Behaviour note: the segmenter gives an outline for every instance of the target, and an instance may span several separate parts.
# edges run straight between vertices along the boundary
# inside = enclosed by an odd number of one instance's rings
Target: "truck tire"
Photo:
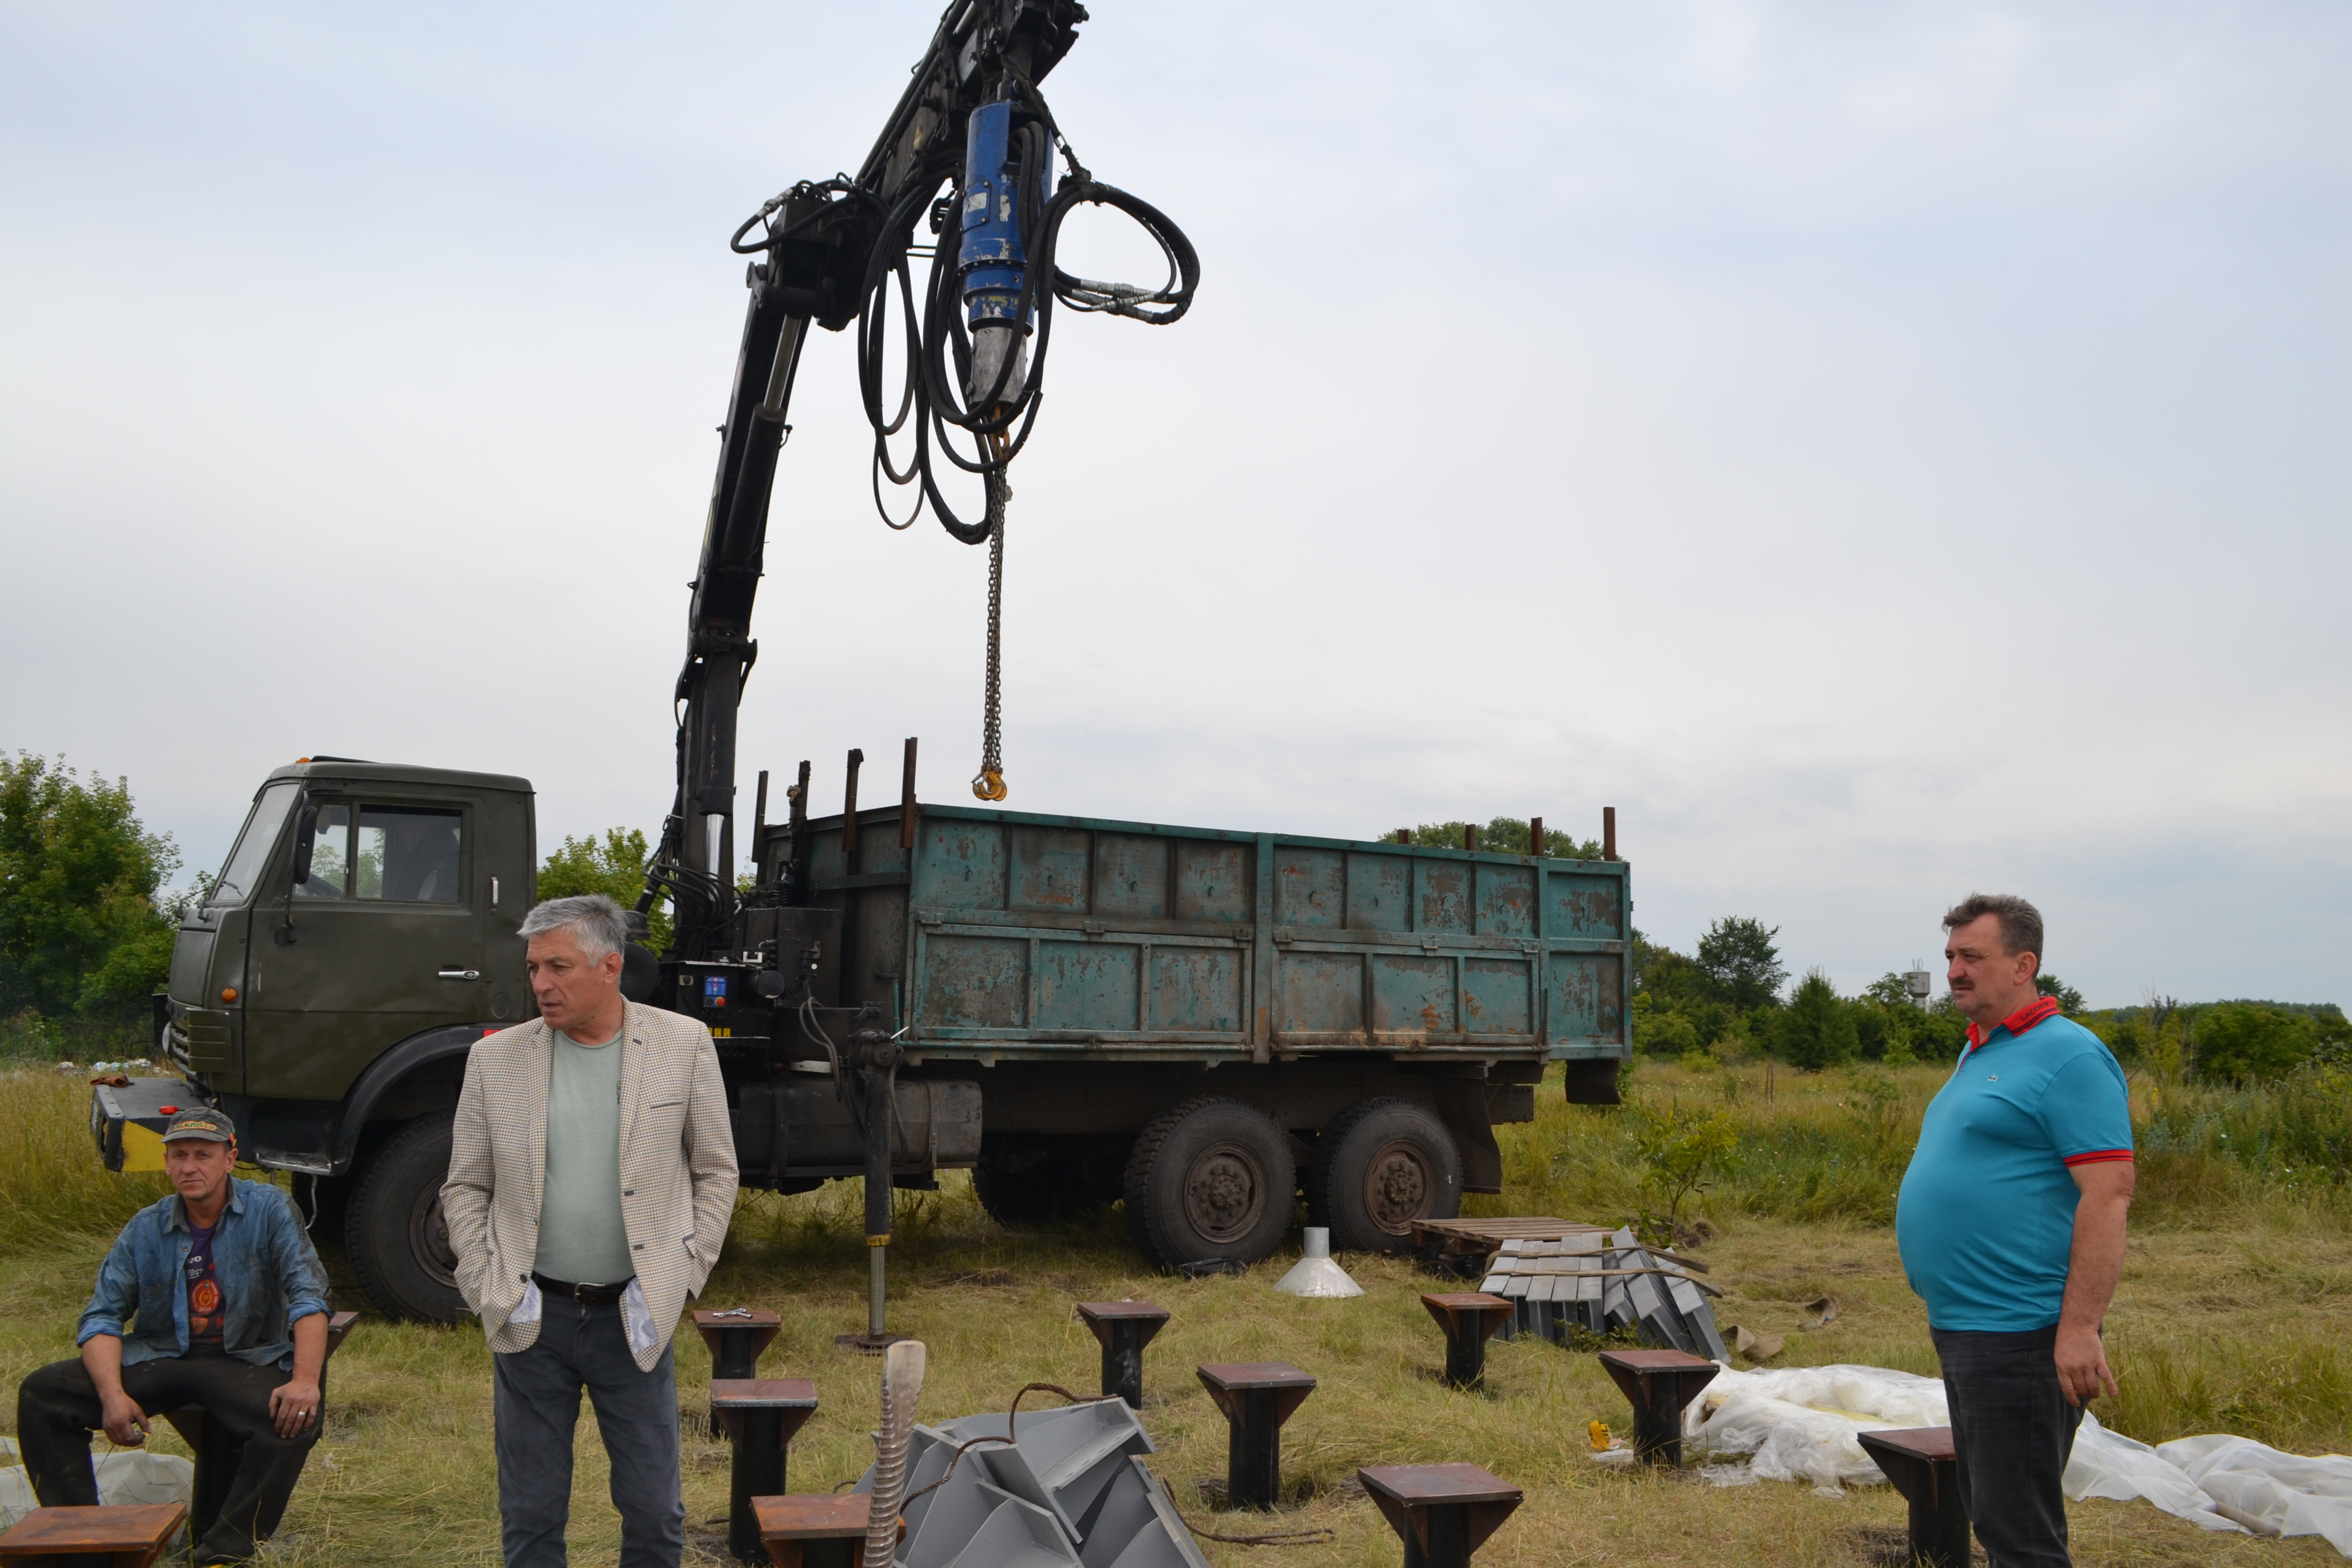
[[[373,1304],[389,1317],[455,1323],[462,1320],[467,1308],[453,1276],[456,1263],[440,1208],[439,1191],[446,1176],[452,1144],[452,1113],[441,1110],[414,1119],[378,1148],[354,1183],[346,1222],[346,1253],[360,1286]]]
[[[1296,1193],[1296,1171],[1288,1137],[1267,1113],[1237,1100],[1210,1096],[1185,1101],[1148,1125],[1138,1137],[1126,1166],[1123,1193],[1128,1226],[1137,1247],[1162,1269],[1216,1258],[1251,1263],[1271,1255],[1288,1235]]]
[[[1463,1169],[1459,1148],[1441,1120],[1423,1106],[1401,1098],[1384,1097],[1361,1100],[1345,1110],[1322,1131],[1307,1184],[1310,1222],[1328,1226],[1333,1250],[1395,1252],[1410,1247],[1412,1221],[1456,1217],[1462,1194]]]

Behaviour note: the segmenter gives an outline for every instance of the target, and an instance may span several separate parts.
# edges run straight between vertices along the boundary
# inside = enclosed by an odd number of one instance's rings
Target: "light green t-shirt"
[[[574,1283],[622,1284],[635,1275],[621,1208],[619,1161],[621,1041],[625,1029],[599,1046],[583,1047],[561,1030],[555,1031],[548,1113],[544,1181],[534,1270],[549,1278]]]

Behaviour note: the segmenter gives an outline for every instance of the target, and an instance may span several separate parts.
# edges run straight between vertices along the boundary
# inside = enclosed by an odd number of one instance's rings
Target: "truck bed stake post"
[[[1539,815],[1530,818],[1529,853],[1538,858],[1546,854],[1545,844],[1544,820]]]
[[[753,860],[757,863],[761,853],[764,834],[769,790],[769,770],[759,770],[755,803],[754,826],[751,848]]]
[[[856,822],[858,773],[863,759],[862,750],[854,748],[847,752],[845,783],[841,835],[845,875],[856,871],[853,860],[856,847]]]
[[[1406,827],[1397,829],[1396,842],[1402,845],[1411,845],[1412,841],[1412,829]]]
[[[1613,806],[1604,806],[1602,814],[1603,838],[1602,847],[1603,860],[1617,861],[1615,810]]]
[[[1465,825],[1462,847],[1465,851],[1475,852],[1477,847],[1477,827],[1472,825]]]
[[[899,836],[899,845],[902,849],[911,850],[915,847],[917,816],[916,788],[918,738],[908,737],[905,741]]]
[[[788,824],[791,839],[790,857],[796,866],[804,865],[807,858],[806,831],[808,797],[813,765],[807,759],[798,763],[797,784],[791,796]]]

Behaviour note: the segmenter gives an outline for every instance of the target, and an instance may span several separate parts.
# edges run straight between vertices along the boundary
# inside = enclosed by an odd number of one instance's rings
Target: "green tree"
[[[1512,854],[1530,854],[1531,824],[1528,820],[1497,816],[1478,827],[1476,843],[1479,850]],[[1557,858],[1601,859],[1602,849],[1598,840],[1578,841],[1572,835],[1547,826],[1543,853]],[[1470,825],[1460,819],[1443,823],[1423,824],[1413,829],[1412,841],[1414,845],[1460,849],[1463,846],[1465,828]],[[1381,837],[1392,839],[1392,834],[1383,833]]]
[[[1916,1009],[1917,1005],[1913,1001],[1906,974],[1895,972],[1887,972],[1866,986],[1863,994],[1864,998],[1885,1007],[1908,1006]]]
[[[1814,968],[1799,984],[1777,1021],[1776,1035],[1782,1058],[1801,1068],[1819,1069],[1853,1060],[1858,1052],[1859,1039],[1853,1006],[1839,996],[1824,972]]]
[[[138,819],[125,780],[83,779],[73,768],[19,752],[13,760],[0,755],[0,1016],[29,1010],[49,1017],[124,1018],[137,1013],[167,974],[175,921],[160,899],[163,885],[182,861],[169,836],[147,833]]]
[[[2084,1006],[2084,1000],[2082,994],[2053,973],[2044,971],[2036,974],[2035,983],[2038,994],[2057,1000],[2063,1016],[2072,1016],[2082,1012]]]
[[[593,836],[578,839],[567,834],[561,847],[550,853],[537,878],[537,895],[540,900],[591,893],[605,893],[627,909],[633,908],[645,889],[645,872],[651,852],[646,835],[637,829],[608,828],[600,843]],[[657,902],[648,915],[648,944],[657,954],[670,945],[671,918],[665,902]]]
[[[1662,944],[1652,943],[1637,927],[1633,931],[1632,954],[1634,989],[1650,993],[1659,1005],[1683,1005],[1714,997],[1708,977],[1687,956]]]
[[[1759,921],[1744,917],[1729,917],[1716,921],[1697,942],[1694,960],[1721,1000],[1744,1013],[1773,1003],[1788,976],[1775,944],[1779,928],[1764,928]]]
[[[2275,1007],[2248,1003],[2226,1003],[2200,1009],[2195,1023],[2195,1060],[2198,1076],[2209,1080],[2236,1083],[2280,1077],[2311,1060],[2319,1043],[2319,1033],[2310,1018]]]

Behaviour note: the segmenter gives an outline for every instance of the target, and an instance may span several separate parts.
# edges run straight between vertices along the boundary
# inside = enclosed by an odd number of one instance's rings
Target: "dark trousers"
[[[315,1419],[308,1432],[293,1440],[278,1437],[269,1408],[269,1394],[287,1381],[289,1373],[220,1354],[158,1359],[122,1367],[123,1390],[152,1420],[168,1411],[196,1407],[243,1443],[241,1456],[217,1520],[196,1547],[197,1561],[247,1559],[278,1527],[320,1427]],[[17,1406],[18,1433],[31,1485],[44,1506],[93,1506],[100,1502],[89,1449],[89,1434],[104,1426],[100,1397],[80,1359],[51,1363],[29,1374],[20,1385]]]
[[[682,1554],[684,1512],[680,1487],[678,1407],[674,1381],[673,1348],[667,1346],[651,1371],[640,1371],[628,1349],[618,1304],[585,1305],[551,1294],[545,1296],[538,1340],[526,1351],[495,1355],[495,1432],[504,1556],[509,1568],[562,1568],[567,1562],[564,1537],[572,1479],[574,1435],[583,1389],[590,1399],[609,1460],[611,1498],[623,1523],[619,1568],[677,1568]]]
[[[2062,1478],[2083,1413],[2062,1392],[2054,1359],[2055,1326],[2020,1333],[1931,1331],[1940,1362],[1956,1449],[1958,1492],[1992,1568],[2067,1568],[2071,1563]]]

